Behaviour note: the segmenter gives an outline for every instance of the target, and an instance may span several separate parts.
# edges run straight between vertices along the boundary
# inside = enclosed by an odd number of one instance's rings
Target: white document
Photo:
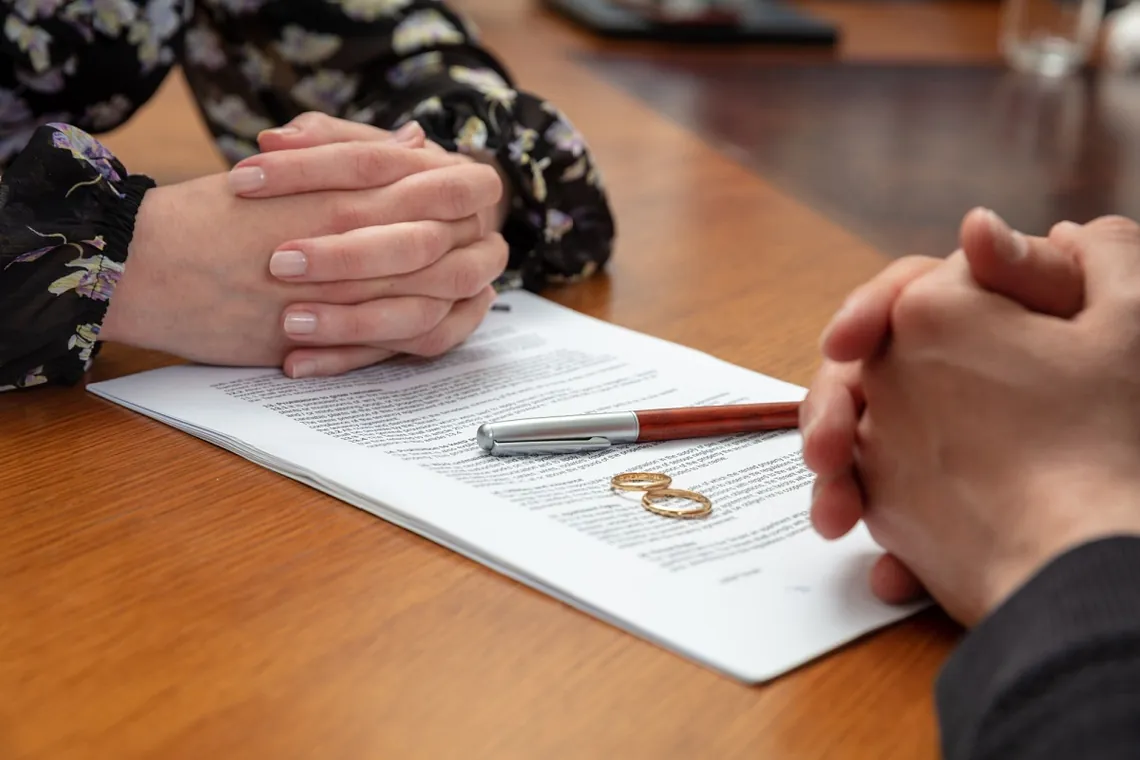
[[[479,424],[513,418],[685,406],[799,400],[804,390],[716,359],[705,354],[586,317],[525,292],[503,295],[510,312],[494,311],[465,345],[436,360],[400,359],[336,378],[291,380],[274,370],[176,366],[90,385],[91,392],[244,456],[435,541],[588,613],[746,682],[766,681],[918,609],[885,606],[870,595],[867,578],[878,549],[862,527],[841,541],[825,542],[811,530],[808,520],[811,476],[802,463],[800,435],[794,431],[614,447],[595,453],[492,458],[475,444]],[[703,519],[678,520],[653,514],[640,507],[639,494],[611,491],[610,477],[631,470],[671,474],[675,487],[697,491],[711,498],[714,511]]]

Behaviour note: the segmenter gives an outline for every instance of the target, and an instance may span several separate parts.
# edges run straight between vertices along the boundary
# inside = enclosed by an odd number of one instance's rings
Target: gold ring
[[[616,489],[626,491],[647,491],[666,488],[671,484],[672,480],[670,476],[658,473],[631,472],[617,475],[611,479],[611,486]]]
[[[712,506],[711,501],[703,495],[692,491],[677,489],[664,488],[644,492],[641,502],[644,508],[651,512],[668,517],[677,518],[692,518],[705,516],[711,512]],[[696,502],[698,506],[693,508],[677,510],[663,508],[653,503],[654,498],[680,498]]]

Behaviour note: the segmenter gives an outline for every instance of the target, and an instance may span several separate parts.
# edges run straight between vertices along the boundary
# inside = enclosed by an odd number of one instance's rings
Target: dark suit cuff
[[[973,757],[983,732],[1005,712],[1014,710],[1027,699],[1047,698],[1047,685],[1059,675],[1077,666],[1098,648],[1140,638],[1140,537],[1111,537],[1079,546],[1054,559],[969,634],[941,671],[935,691],[945,760],[960,760]]]

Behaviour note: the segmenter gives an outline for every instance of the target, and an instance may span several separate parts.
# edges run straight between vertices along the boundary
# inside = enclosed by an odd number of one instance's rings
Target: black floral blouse
[[[129,172],[92,136],[122,125],[151,97],[174,65],[181,66],[220,151],[233,163],[256,152],[256,134],[312,109],[391,130],[416,119],[431,139],[451,151],[495,155],[512,183],[512,209],[502,231],[512,250],[508,270],[497,286],[533,290],[590,276],[608,261],[615,226],[599,174],[581,135],[554,106],[515,87],[507,71],[479,42],[471,24],[441,0],[3,0],[0,7],[0,266],[0,390],[80,380],[99,350],[98,331],[126,262],[136,212],[152,180]]]

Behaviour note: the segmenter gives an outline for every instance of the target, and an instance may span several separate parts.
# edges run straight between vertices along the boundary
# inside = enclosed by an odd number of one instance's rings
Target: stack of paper
[[[591,614],[747,682],[765,681],[917,609],[883,606],[868,593],[867,571],[878,550],[862,528],[838,542],[824,542],[808,526],[810,476],[802,464],[799,433],[786,432],[625,446],[584,454],[492,458],[475,444],[479,424],[513,418],[684,406],[799,400],[804,390],[677,345],[618,328],[520,292],[502,296],[510,311],[494,311],[467,344],[436,360],[397,360],[337,378],[290,380],[276,371],[188,366],[166,368],[91,385],[88,390],[349,502]],[[713,514],[699,520],[675,520],[642,509],[635,494],[617,494],[608,487],[611,476],[626,471],[659,471],[674,477],[674,487],[696,490],[713,500]]]

